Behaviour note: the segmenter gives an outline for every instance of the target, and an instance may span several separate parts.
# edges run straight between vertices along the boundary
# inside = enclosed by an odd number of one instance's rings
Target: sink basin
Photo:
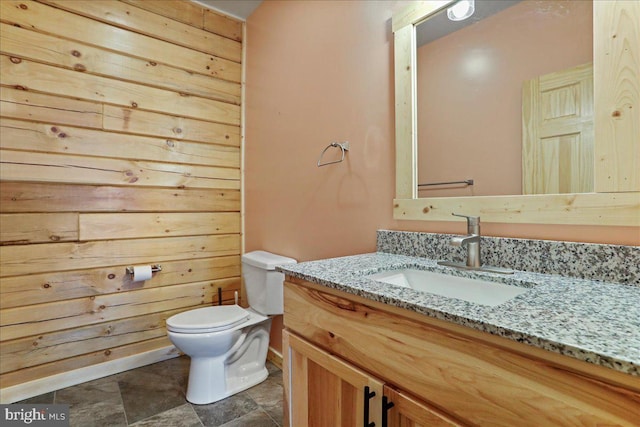
[[[419,291],[462,300],[483,305],[496,306],[510,300],[515,297],[526,292],[528,288],[522,288],[499,283],[456,276],[415,269],[397,269],[366,276],[376,281],[409,288]]]

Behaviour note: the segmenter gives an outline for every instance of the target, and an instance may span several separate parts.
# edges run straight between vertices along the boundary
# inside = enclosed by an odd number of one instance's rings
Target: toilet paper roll
[[[134,266],[133,269],[133,280],[134,282],[143,281],[150,279],[152,276],[152,267],[149,265],[146,265],[142,266]]]

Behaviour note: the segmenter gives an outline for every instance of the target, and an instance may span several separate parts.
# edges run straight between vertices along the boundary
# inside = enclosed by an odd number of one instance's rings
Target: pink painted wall
[[[593,7],[591,1],[523,1],[498,13],[418,48],[418,90],[419,182],[442,182],[473,178],[475,182],[473,186],[452,188],[440,187],[422,188],[419,195],[423,197],[522,194],[522,83],[538,76],[592,62]]]
[[[464,224],[393,220],[392,206],[395,190],[394,103],[393,76],[393,42],[390,21],[394,9],[404,2],[388,1],[265,1],[249,18],[247,24],[245,169],[245,251],[261,249],[285,255],[303,261],[375,251],[376,229],[461,233],[466,232]],[[640,229],[636,227],[557,226],[496,224],[483,224],[484,235],[623,244],[640,244]],[[349,140],[351,149],[343,163],[317,168],[316,163],[320,153],[331,141]],[[272,328],[272,347],[281,350],[281,322],[276,319]]]
[[[260,248],[304,260],[367,252],[375,248],[375,230],[391,220],[394,183],[393,37],[390,28],[393,1],[266,1],[247,20],[246,131],[245,177],[246,250]],[[318,168],[316,163],[322,150],[333,141],[349,141],[351,146],[344,162]],[[340,149],[332,148],[324,159],[335,159]]]

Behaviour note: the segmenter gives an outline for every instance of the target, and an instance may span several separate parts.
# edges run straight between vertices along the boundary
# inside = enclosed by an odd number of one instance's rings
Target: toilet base
[[[186,397],[187,401],[193,404],[201,405],[213,403],[243,391],[264,381],[269,375],[268,371],[265,367],[251,374],[242,377],[228,378],[225,385],[225,373],[224,362],[210,359],[197,359],[192,358]]]
[[[268,348],[271,319],[252,313],[257,323],[242,328],[242,333],[233,346],[227,353],[213,357],[203,357],[204,352],[197,355],[192,354],[186,398],[191,403],[200,405],[213,403],[252,387],[264,381],[269,375],[265,365]]]

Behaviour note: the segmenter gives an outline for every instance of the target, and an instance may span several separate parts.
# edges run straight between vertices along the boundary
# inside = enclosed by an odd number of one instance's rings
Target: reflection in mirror
[[[446,10],[419,25],[417,31],[417,76],[418,184],[425,184],[473,179],[475,184],[419,186],[418,197],[467,196],[593,192],[593,129],[591,120],[593,110],[592,49],[593,17],[591,1],[541,0],[509,1],[476,0],[475,13],[466,22],[472,23],[457,30],[452,26],[466,23],[447,21]],[[455,32],[432,34],[441,26],[438,21],[453,28]],[[502,5],[502,10],[483,12],[486,5]],[[422,36],[422,29],[430,30]]]

